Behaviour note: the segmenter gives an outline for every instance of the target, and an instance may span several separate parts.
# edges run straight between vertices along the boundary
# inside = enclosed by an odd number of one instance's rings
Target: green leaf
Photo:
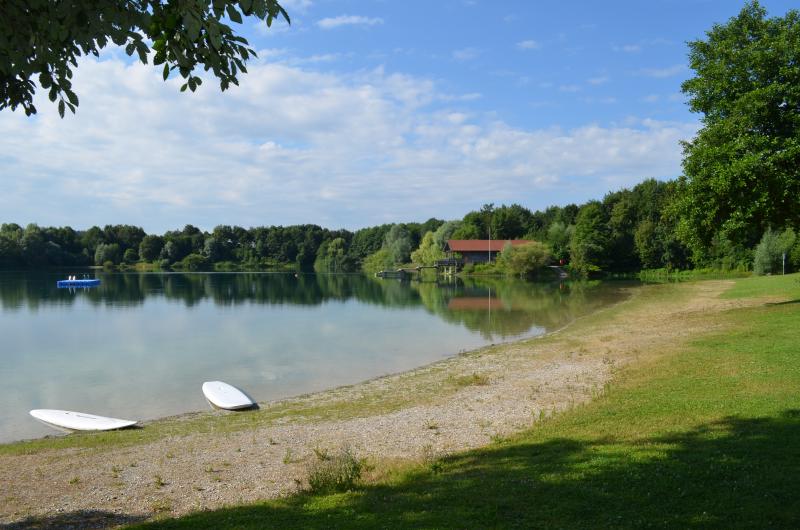
[[[246,15],[250,14],[252,8],[253,2],[252,0],[240,0],[239,5],[242,10]]]
[[[227,5],[226,8],[227,14],[231,21],[241,24],[242,22],[242,17],[238,11],[235,7],[231,5]]]
[[[195,41],[199,38],[201,30],[201,23],[192,13],[187,13],[184,17],[183,21],[186,28],[187,35],[190,41]]]
[[[79,102],[77,95],[72,91],[70,90],[66,90],[65,93],[70,103],[75,106],[78,106]]]
[[[210,41],[215,50],[219,50],[221,48],[222,44],[222,40],[220,35],[218,31],[214,31],[216,32],[210,32],[209,35]]]
[[[163,72],[163,79],[166,80],[168,79],[169,73],[169,64],[165,63],[164,65]]]
[[[63,99],[59,101],[58,106],[58,111],[61,118],[64,118],[65,112],[65,103]]]
[[[147,45],[142,42],[138,42],[136,48],[139,58],[142,64],[147,64],[147,56],[148,50]]]
[[[224,11],[226,4],[226,0],[213,0],[212,4],[215,17],[220,19],[224,13]]]

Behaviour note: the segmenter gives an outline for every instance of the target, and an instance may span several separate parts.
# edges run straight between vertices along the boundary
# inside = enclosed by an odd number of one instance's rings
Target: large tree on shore
[[[696,75],[682,84],[683,92],[688,95],[691,110],[702,114],[703,127],[692,141],[684,144],[684,170],[682,199],[679,208],[682,219],[679,229],[681,236],[693,251],[696,262],[704,262],[714,239],[725,239],[741,247],[752,247],[768,227],[779,228],[800,224],[800,15],[793,9],[782,17],[768,19],[766,11],[756,0],[747,4],[737,16],[707,32],[707,38],[689,43],[690,65]]]
[[[198,66],[218,77],[222,91],[238,81],[238,74],[246,71],[245,62],[255,54],[244,38],[236,34],[227,22],[243,23],[243,16],[265,20],[268,26],[279,16],[289,22],[289,16],[276,0],[3,0],[0,4],[0,109],[22,107],[28,116],[37,112],[32,100],[37,87],[47,91],[50,101],[57,102],[61,117],[67,108],[74,113],[79,101],[72,88],[72,68],[77,66],[77,58],[86,55],[98,55],[99,51],[111,43],[124,47],[128,56],[136,53],[141,62],[162,66],[164,80],[175,71],[186,81],[180,89],[193,91],[203,82],[195,73]]]

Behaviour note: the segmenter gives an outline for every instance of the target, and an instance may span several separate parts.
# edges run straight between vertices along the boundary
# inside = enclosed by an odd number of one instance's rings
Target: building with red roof
[[[464,264],[473,263],[484,263],[495,260],[498,253],[502,251],[506,245],[519,246],[533,242],[534,241],[517,239],[518,240],[448,240],[444,249],[450,259],[454,258],[453,254],[457,253],[461,255]]]

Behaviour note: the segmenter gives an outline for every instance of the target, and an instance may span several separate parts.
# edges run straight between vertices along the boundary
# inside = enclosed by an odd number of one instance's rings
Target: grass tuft
[[[486,376],[481,374],[475,373],[470,374],[472,375],[461,376],[452,378],[453,383],[460,388],[472,386],[485,386],[490,384],[490,379]]]
[[[365,468],[365,461],[357,457],[351,448],[347,447],[332,455],[327,454],[325,459],[317,458],[309,467],[308,481],[309,489],[312,493],[327,493],[346,492],[356,489],[361,479],[362,474]]]

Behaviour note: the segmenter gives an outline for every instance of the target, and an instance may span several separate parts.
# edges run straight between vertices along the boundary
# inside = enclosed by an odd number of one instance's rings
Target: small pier
[[[391,270],[383,270],[376,273],[376,276],[385,279],[395,279],[406,280],[419,277],[421,275],[421,271],[427,269],[435,269],[438,275],[439,269],[438,265],[419,265],[421,266],[400,268]]]

